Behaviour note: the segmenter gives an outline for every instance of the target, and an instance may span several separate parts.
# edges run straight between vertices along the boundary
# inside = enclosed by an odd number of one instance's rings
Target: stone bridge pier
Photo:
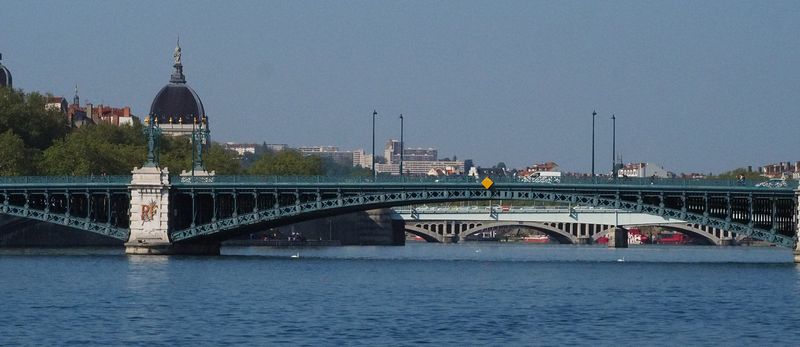
[[[169,235],[170,229],[170,195],[169,171],[153,165],[140,168],[135,168],[132,172],[132,180],[129,186],[130,196],[130,235],[125,247],[126,254],[164,255],[171,254],[198,254],[209,255],[220,254],[220,242],[183,244],[171,242]]]
[[[795,236],[794,241],[795,241],[794,250],[794,263],[800,263],[800,242],[797,240],[800,239],[800,187],[795,190],[796,214],[795,232]]]

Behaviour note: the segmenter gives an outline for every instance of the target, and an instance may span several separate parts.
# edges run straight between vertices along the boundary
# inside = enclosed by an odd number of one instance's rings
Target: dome
[[[3,66],[1,62],[2,58],[2,54],[0,54],[0,87],[8,87],[12,88],[13,87],[12,82],[12,77],[10,71],[4,66]]]
[[[159,91],[152,102],[149,114],[158,117],[159,124],[166,124],[171,123],[176,124],[180,123],[187,124],[192,124],[195,117],[199,118],[206,116],[202,102],[196,92],[190,87],[186,83],[185,77],[182,72],[181,53],[180,45],[175,50],[175,62],[173,66],[175,70],[171,76],[170,82]]]
[[[201,117],[205,115],[204,107],[201,100],[194,90],[184,83],[173,83],[171,82],[162,88],[157,94],[153,101],[149,114],[157,117],[160,124],[174,123],[180,123],[191,124],[194,117]]]

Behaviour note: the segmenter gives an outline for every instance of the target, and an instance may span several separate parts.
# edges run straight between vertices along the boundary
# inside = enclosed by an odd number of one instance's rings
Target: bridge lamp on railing
[[[399,117],[401,126],[400,133],[400,154],[399,173],[402,180],[403,177],[403,172],[404,150],[403,130],[404,126],[404,119],[402,114],[401,113]]]
[[[593,109],[592,111],[592,182],[594,182],[594,117],[597,116],[597,111],[596,113]]]
[[[374,110],[372,116],[372,165],[373,181],[377,181],[377,174],[375,168],[375,161],[376,157],[375,148],[375,119],[378,114],[376,110]]]
[[[617,176],[617,167],[616,163],[615,146],[615,114],[612,114],[612,118],[611,116],[612,122],[612,180],[616,180]]]

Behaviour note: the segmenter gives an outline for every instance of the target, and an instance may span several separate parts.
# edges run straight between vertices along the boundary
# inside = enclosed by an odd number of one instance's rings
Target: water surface
[[[125,256],[119,249],[92,249],[0,250],[0,294],[3,308],[0,317],[0,345],[210,345],[231,344],[254,345],[558,345],[571,344],[594,345],[796,345],[800,338],[797,327],[800,316],[800,267],[793,265],[791,251],[780,248],[732,247],[636,247],[612,250],[604,247],[470,243],[454,245],[411,243],[403,247],[338,247],[287,249],[253,247],[223,248],[223,257],[162,256]]]

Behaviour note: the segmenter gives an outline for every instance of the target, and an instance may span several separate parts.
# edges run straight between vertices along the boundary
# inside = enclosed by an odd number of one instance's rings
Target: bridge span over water
[[[511,200],[540,201],[630,211],[722,230],[796,249],[797,195],[792,188],[768,188],[731,181],[644,180],[594,181],[590,179],[563,179],[558,183],[533,183],[499,179],[488,189],[472,178],[444,179],[381,179],[375,183],[364,179],[317,177],[199,176],[170,176],[168,170],[151,165],[133,170],[133,176],[83,177],[0,177],[0,214],[37,220],[95,233],[126,241],[126,252],[150,254],[179,253],[219,253],[219,242],[233,237],[305,220],[371,209],[450,202]]]
[[[430,242],[450,242],[463,241],[469,236],[500,227],[521,227],[533,229],[548,235],[561,243],[580,244],[592,243],[606,235],[617,227],[629,228],[635,226],[655,225],[696,236],[716,245],[730,245],[739,237],[735,233],[717,228],[684,221],[666,216],[661,216],[610,208],[600,208],[579,206],[573,207],[543,207],[477,206],[454,207],[448,206],[416,206],[411,208],[405,207],[395,209],[394,218],[404,221],[406,231]]]

